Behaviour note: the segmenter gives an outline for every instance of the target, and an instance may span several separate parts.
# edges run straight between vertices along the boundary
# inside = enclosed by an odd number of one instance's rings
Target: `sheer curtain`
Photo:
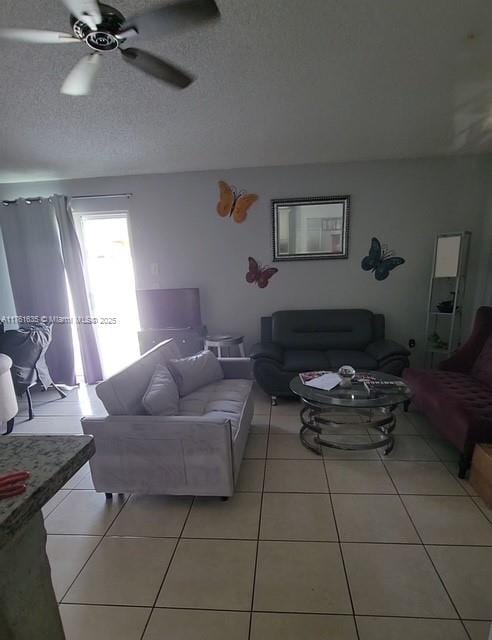
[[[67,197],[56,195],[49,198],[21,199],[0,208],[0,221],[17,316],[40,316],[70,318],[67,278],[70,286],[76,316],[90,316],[90,308],[83,275],[82,258]],[[46,355],[46,360],[53,380],[57,383],[75,385],[74,349],[70,322],[54,322],[52,343]],[[78,322],[77,327],[86,382],[93,383],[102,379],[101,367],[93,325]]]
[[[90,304],[84,274],[82,254],[74,223],[72,212],[67,197],[62,195],[53,195],[52,201],[58,226],[64,262],[70,288],[75,315],[80,318],[87,318],[91,316]],[[84,378],[90,384],[101,380],[103,376],[95,331],[93,325],[89,323],[79,322],[76,327],[80,346]]]
[[[48,199],[27,200],[22,198],[14,202],[0,208],[0,222],[12,289],[17,315],[31,317],[40,316],[69,318],[69,306],[64,267],[56,219],[52,202]],[[46,359],[53,381],[57,383],[75,385],[74,356],[71,328],[69,323],[56,322],[53,326],[52,343],[46,355]]]

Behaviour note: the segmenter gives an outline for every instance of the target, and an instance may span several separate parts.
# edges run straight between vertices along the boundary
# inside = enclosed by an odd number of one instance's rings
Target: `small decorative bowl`
[[[351,387],[352,381],[356,373],[355,369],[349,365],[344,365],[339,368],[338,373],[342,379],[340,383],[340,387],[345,388]]]

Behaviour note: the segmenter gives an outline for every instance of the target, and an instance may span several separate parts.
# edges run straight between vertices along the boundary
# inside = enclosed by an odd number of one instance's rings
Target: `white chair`
[[[6,434],[12,433],[14,425],[14,420],[18,410],[18,406],[13,384],[11,373],[12,361],[10,357],[4,354],[0,354],[0,424],[7,423],[7,429]]]

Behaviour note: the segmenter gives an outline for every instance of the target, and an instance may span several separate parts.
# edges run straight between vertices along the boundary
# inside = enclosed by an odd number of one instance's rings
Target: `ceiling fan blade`
[[[185,88],[193,82],[194,78],[190,75],[171,64],[149,53],[136,48],[128,48],[126,49],[120,49],[125,61],[144,72],[155,77],[160,80],[173,85],[179,88]]]
[[[148,37],[165,35],[181,29],[195,26],[200,23],[218,18],[221,14],[214,0],[184,0],[161,6],[128,18],[123,26],[120,36],[135,35],[135,30],[138,34]]]
[[[52,31],[32,29],[6,28],[2,28],[0,31],[0,38],[10,40],[32,43],[45,43],[49,44],[68,43],[79,43],[82,41],[68,33]]]
[[[98,1],[96,0],[61,0],[74,16],[88,25],[91,29],[96,30],[98,25],[102,22],[102,16]]]
[[[93,53],[86,56],[79,61],[71,71],[65,80],[61,88],[61,93],[74,96],[81,96],[90,94],[93,82],[97,73],[101,59],[101,55],[97,53]]]

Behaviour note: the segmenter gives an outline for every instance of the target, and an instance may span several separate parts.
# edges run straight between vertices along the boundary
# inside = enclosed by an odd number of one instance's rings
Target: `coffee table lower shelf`
[[[308,404],[299,412],[302,425],[300,432],[301,443],[308,449],[321,456],[323,447],[349,451],[357,451],[379,449],[384,449],[383,454],[388,455],[394,447],[394,438],[392,434],[396,424],[396,418],[390,408],[382,408],[378,411],[372,409],[358,412],[357,415],[368,418],[364,421],[350,422],[338,422],[333,416],[333,412],[325,408],[316,407]],[[335,433],[339,429],[348,426],[363,426],[370,430],[374,430],[379,437],[377,440],[358,443],[329,440],[326,430],[331,427]]]

